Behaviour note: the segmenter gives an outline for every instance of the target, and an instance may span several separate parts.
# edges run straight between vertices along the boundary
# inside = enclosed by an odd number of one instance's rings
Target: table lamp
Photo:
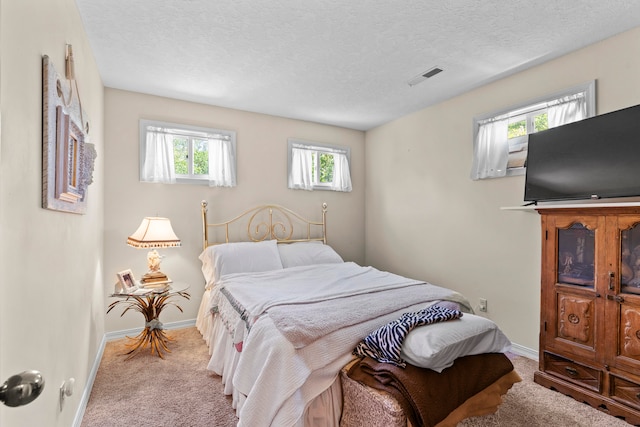
[[[141,284],[166,283],[170,281],[166,275],[160,271],[160,267],[161,257],[155,248],[162,248],[177,247],[181,246],[181,242],[174,232],[169,219],[161,217],[145,217],[139,227],[132,235],[127,238],[127,245],[137,248],[153,248],[147,255],[148,267],[148,272],[141,277]]]

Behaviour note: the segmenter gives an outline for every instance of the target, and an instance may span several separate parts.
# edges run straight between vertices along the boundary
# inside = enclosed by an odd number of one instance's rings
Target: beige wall
[[[364,132],[199,104],[107,88],[105,96],[105,145],[109,147],[105,157],[105,251],[104,266],[105,292],[112,292],[116,272],[130,267],[138,278],[146,271],[146,251],[126,246],[126,237],[134,232],[144,216],[158,215],[170,218],[175,232],[182,240],[183,247],[163,250],[162,270],[174,280],[189,283],[192,300],[180,302],[184,313],[169,307],[161,318],[164,323],[195,319],[205,285],[198,258],[202,247],[200,200],[209,202],[209,218],[211,222],[222,221],[258,204],[273,203],[284,205],[304,214],[311,219],[320,219],[322,202],[328,202],[328,241],[345,259],[363,263],[364,256]],[[139,119],[149,119],[237,131],[237,188],[220,188],[183,184],[170,185],[139,183]],[[350,192],[287,190],[287,141],[289,137],[351,147],[351,169],[354,190]],[[118,331],[142,326],[142,317],[137,313],[128,313],[123,317],[114,312],[106,317],[106,331]]]
[[[500,211],[499,207],[522,204],[523,176],[476,182],[468,178],[471,161],[471,117],[593,79],[598,79],[598,113],[640,103],[640,56],[640,30],[632,31],[372,130],[365,136],[363,132],[108,89],[104,91],[74,0],[0,0],[0,382],[25,369],[42,370],[47,384],[41,398],[23,408],[0,407],[0,426],[71,426],[105,332],[141,327],[139,313],[104,315],[117,271],[131,267],[138,276],[145,270],[145,252],[126,247],[125,240],[145,215],[169,216],[184,247],[166,250],[163,267],[174,279],[191,283],[192,301],[184,304],[185,313],[169,309],[163,317],[164,322],[193,320],[204,287],[197,258],[200,250],[199,200],[209,201],[211,219],[222,220],[251,205],[270,202],[280,203],[314,217],[325,200],[329,205],[329,241],[345,259],[368,264],[460,290],[475,303],[480,296],[489,299],[489,317],[498,322],[516,344],[537,349],[539,294],[539,219],[536,214]],[[85,216],[41,209],[41,56],[47,53],[58,71],[64,70],[64,43],[72,43],[83,106],[92,121],[91,140],[96,145],[98,156]],[[238,138],[238,188],[222,189],[184,185],[170,186],[138,183],[138,121],[140,117],[236,130]],[[291,137],[352,146],[353,193],[292,191],[286,188],[286,139]],[[76,379],[76,390],[61,413],[58,406],[58,386],[70,376]]]
[[[369,131],[366,137],[366,262],[375,266],[459,290],[476,306],[480,297],[488,299],[488,317],[497,322],[514,343],[532,349],[538,349],[540,274],[540,228],[538,215],[534,213],[503,211],[499,207],[523,205],[524,176],[478,181],[469,179],[472,157],[472,120],[474,116],[501,109],[597,78],[597,110],[599,114],[640,103],[640,55],[640,29],[636,29],[489,85]]]
[[[43,373],[45,385],[42,395],[28,406],[13,408],[0,405],[0,426],[72,426],[91,369],[104,333],[104,292],[102,284],[103,202],[103,88],[74,0],[0,0],[0,101],[1,123],[0,162],[0,383],[23,370],[36,369]],[[41,209],[42,167],[42,55],[48,55],[58,72],[64,72],[65,43],[72,44],[82,104],[91,122],[91,142],[95,144],[98,154],[93,184],[89,187],[87,215],[79,215]],[[76,379],[75,394],[67,399],[63,412],[59,408],[59,387],[69,376]]]

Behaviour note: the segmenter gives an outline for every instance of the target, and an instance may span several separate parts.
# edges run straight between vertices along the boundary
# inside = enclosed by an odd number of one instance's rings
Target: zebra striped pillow
[[[368,356],[380,362],[389,363],[405,368],[406,362],[401,358],[400,354],[403,342],[408,333],[416,327],[459,318],[463,315],[459,310],[455,310],[437,305],[433,305],[417,312],[404,313],[400,318],[385,325],[372,332],[357,345],[353,353],[358,356],[364,357]]]

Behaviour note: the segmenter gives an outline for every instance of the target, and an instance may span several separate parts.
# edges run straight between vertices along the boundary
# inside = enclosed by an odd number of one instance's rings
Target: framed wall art
[[[82,214],[86,213],[88,187],[91,183],[96,153],[94,146],[89,143],[89,122],[86,115],[82,109],[76,83],[74,92],[72,84],[74,78],[72,70],[67,79],[63,79],[56,71],[48,56],[44,55],[42,64],[43,68],[43,173],[42,207],[48,209]],[[71,55],[70,46],[68,46],[68,55]]]

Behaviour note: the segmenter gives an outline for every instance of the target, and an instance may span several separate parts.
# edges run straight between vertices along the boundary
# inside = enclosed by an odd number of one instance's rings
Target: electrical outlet
[[[487,299],[483,298],[480,298],[479,301],[479,311],[482,312],[487,312]]]

